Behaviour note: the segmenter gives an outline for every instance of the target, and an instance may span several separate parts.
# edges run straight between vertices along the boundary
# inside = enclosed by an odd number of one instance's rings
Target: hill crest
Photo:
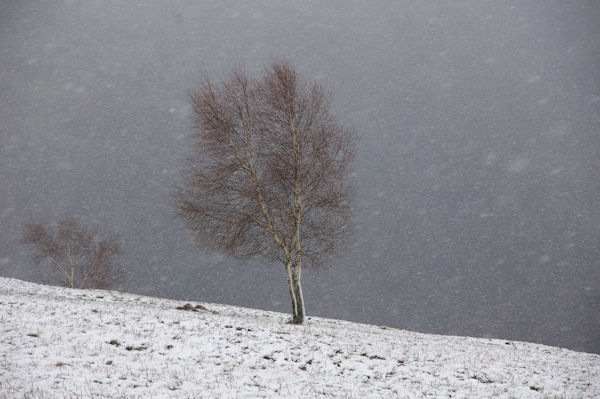
[[[477,338],[431,335],[390,328],[315,317],[302,326],[289,325],[285,314],[225,305],[204,303],[187,307],[185,302],[103,290],[75,290],[41,285],[0,277],[0,398],[93,398],[138,397],[142,398],[269,397],[377,398],[450,397],[552,398],[557,397],[600,398],[600,356],[537,344]]]

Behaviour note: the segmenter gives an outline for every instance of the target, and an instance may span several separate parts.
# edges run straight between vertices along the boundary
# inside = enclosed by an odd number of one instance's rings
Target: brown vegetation
[[[51,266],[47,269],[41,269],[46,282],[71,288],[84,288],[103,289],[112,288],[123,279],[124,274],[120,266],[114,263],[114,257],[123,252],[116,236],[101,232],[96,226],[84,227],[75,219],[71,217],[66,217],[59,221],[56,229],[49,229],[41,223],[34,223],[26,224],[22,242],[30,247],[33,258],[38,266],[46,265]]]

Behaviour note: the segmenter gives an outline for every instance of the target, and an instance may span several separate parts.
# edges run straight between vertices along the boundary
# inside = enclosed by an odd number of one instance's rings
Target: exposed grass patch
[[[147,349],[148,348],[147,344],[143,344],[139,346],[137,346],[129,345],[124,348],[128,351],[142,351]]]
[[[470,378],[480,381],[479,382],[488,384],[496,382],[494,380],[485,375],[474,375]]]
[[[368,353],[364,352],[360,354],[360,356],[370,358],[368,359],[375,360],[386,360],[385,358],[378,355],[368,355]]]

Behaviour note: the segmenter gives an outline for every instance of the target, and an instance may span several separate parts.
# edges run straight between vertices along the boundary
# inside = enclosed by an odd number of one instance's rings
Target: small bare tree
[[[116,236],[101,232],[96,226],[84,227],[75,219],[71,217],[66,217],[59,221],[56,228],[50,230],[41,223],[30,223],[25,225],[22,242],[30,248],[34,260],[38,266],[46,264],[51,267],[47,271],[42,269],[46,282],[71,288],[94,288],[101,289],[112,288],[121,281],[124,275],[122,268],[114,262],[114,257],[123,252]]]
[[[273,62],[259,79],[252,79],[242,70],[235,70],[225,82],[216,85],[207,78],[190,98],[194,114],[193,152],[183,173],[183,185],[176,190],[176,205],[179,216],[185,220],[201,244],[208,248],[243,258],[259,256],[267,260],[276,260],[284,263],[292,304],[292,322],[302,324],[305,314],[301,283],[302,264],[322,264],[339,244],[347,231],[351,207],[351,186],[348,177],[355,150],[354,134],[338,124],[330,112],[330,97],[321,85],[302,81],[292,66],[284,62]]]

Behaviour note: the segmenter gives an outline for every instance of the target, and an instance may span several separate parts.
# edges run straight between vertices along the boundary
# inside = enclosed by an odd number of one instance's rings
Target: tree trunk
[[[292,264],[291,260],[287,260],[285,265],[286,269],[286,275],[288,283],[288,287],[291,300],[292,304],[292,323],[296,319],[298,306],[296,298],[295,293],[292,275]]]
[[[300,264],[294,264],[292,267],[292,279],[294,291],[295,296],[297,305],[297,312],[293,321],[295,325],[296,324],[303,324],[304,320],[305,312],[303,297],[301,282],[301,268]]]
[[[301,270],[300,265],[294,264],[291,260],[286,263],[286,273],[288,281],[288,287],[292,304],[292,315],[291,324],[303,324],[305,313],[302,290],[300,278],[301,278]]]

